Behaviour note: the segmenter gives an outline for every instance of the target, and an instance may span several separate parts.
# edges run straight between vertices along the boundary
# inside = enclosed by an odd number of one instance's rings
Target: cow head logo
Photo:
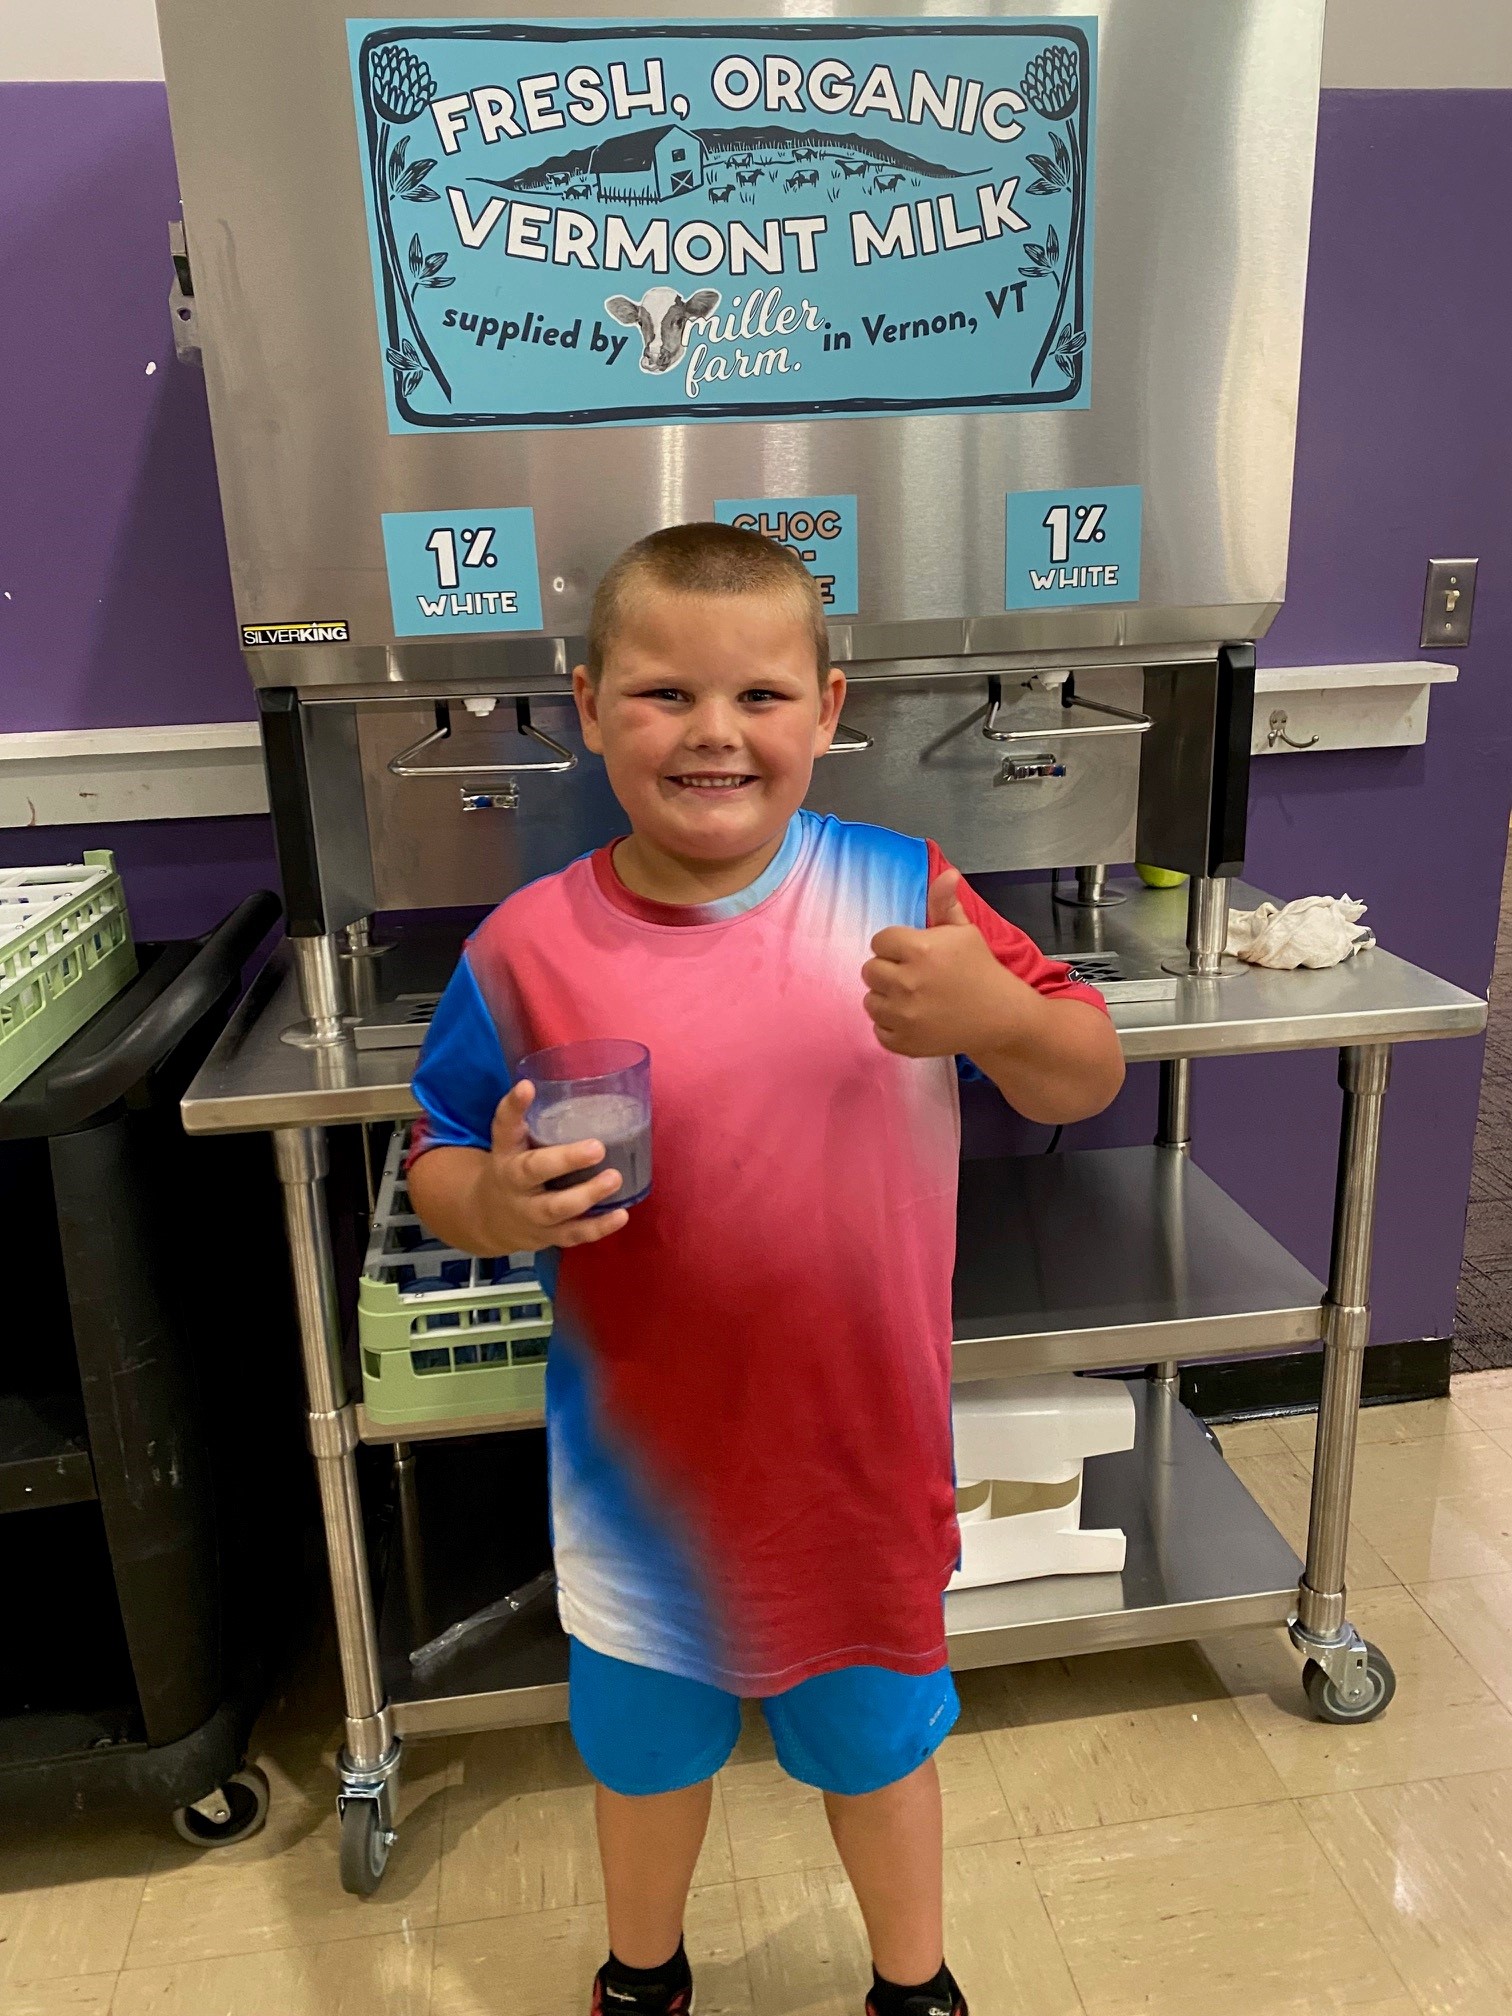
[[[647,373],[662,374],[674,368],[685,355],[689,324],[713,314],[720,304],[720,295],[715,289],[699,289],[686,299],[673,287],[659,286],[649,289],[638,302],[621,294],[606,299],[605,310],[617,321],[639,329],[644,347],[639,367]]]

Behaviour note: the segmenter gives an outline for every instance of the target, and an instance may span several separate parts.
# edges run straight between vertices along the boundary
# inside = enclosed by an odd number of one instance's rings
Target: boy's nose
[[[725,701],[707,701],[699,705],[689,721],[687,739],[690,745],[697,748],[731,748],[740,740],[735,710]]]

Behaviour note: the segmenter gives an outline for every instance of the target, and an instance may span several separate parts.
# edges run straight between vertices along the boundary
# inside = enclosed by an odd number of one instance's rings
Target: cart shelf
[[[412,1449],[400,1464],[378,1632],[382,1674],[397,1734],[456,1733],[566,1717],[567,1642],[558,1625],[554,1598],[549,1593],[472,1645],[464,1645],[440,1667],[416,1671],[408,1656],[415,1647],[530,1581],[550,1564],[544,1434],[516,1436],[506,1461],[494,1441],[475,1439]]]
[[[1478,1033],[1485,1026],[1485,1002],[1377,947],[1367,956],[1325,971],[1275,972],[1257,968],[1220,987],[1184,979],[1169,999],[1112,1005],[1112,1019],[1128,1061],[1251,1054],[1366,1044],[1394,1044]],[[330,1050],[303,1049],[281,1040],[304,1016],[288,942],[262,968],[183,1102],[183,1122],[190,1133],[305,1127],[412,1118],[418,1109],[411,1090],[415,1049],[367,1049],[350,1042]],[[1130,980],[1161,974],[1163,961],[1185,950],[1186,890],[1150,891],[1135,883],[1119,883],[1128,900],[1116,909],[1087,913],[1053,904],[1048,887],[981,875],[972,884],[1005,916],[1055,957],[1115,952]],[[393,945],[377,963],[370,1014],[444,987],[457,961],[458,928],[429,921],[384,928]],[[1237,881],[1230,892],[1236,908],[1254,908],[1267,893]]]
[[[1211,1359],[1292,1349],[1321,1338],[1324,1286],[1184,1154],[1174,1148],[1134,1147],[966,1163],[962,1166],[954,1290],[955,1376],[966,1379],[1034,1372],[1114,1369],[1176,1359]]]
[[[384,1651],[383,1671],[397,1736],[477,1733],[506,1727],[566,1721],[568,1700],[568,1641],[558,1622],[554,1602],[547,1600],[512,1623],[507,1634],[475,1652],[460,1655],[449,1665],[445,1682],[415,1680],[405,1650]]]
[[[1133,1449],[1088,1460],[1084,1473],[1083,1521],[1091,1528],[1120,1528],[1127,1536],[1127,1561],[1120,1575],[1066,1576],[958,1591],[945,1599],[951,1664],[959,1670],[1124,1647],[1183,1641],[1238,1627],[1286,1622],[1295,1607],[1302,1564],[1225,1461],[1201,1423],[1164,1388],[1141,1380],[1130,1383],[1138,1421]]]
[[[357,1437],[364,1443],[392,1445],[397,1442],[405,1443],[455,1439],[469,1436],[542,1428],[546,1420],[541,1408],[514,1410],[481,1416],[460,1416],[399,1426],[373,1421],[360,1401],[356,1406]]]

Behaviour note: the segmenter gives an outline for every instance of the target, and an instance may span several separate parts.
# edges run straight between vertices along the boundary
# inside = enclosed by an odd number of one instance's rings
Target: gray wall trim
[[[116,81],[162,79],[163,72],[153,0],[0,0],[0,81]]]
[[[1328,0],[1323,80],[1326,87],[1393,89],[1512,89],[1512,9],[1507,0]]]

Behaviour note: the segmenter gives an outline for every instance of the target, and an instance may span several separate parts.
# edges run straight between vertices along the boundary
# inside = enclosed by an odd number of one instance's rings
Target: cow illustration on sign
[[[686,353],[689,325],[714,313],[720,304],[720,293],[711,289],[701,289],[685,299],[674,287],[661,286],[648,289],[638,302],[622,294],[609,297],[604,303],[607,312],[617,321],[638,328],[644,344],[639,368],[646,373],[659,374],[672,370]]]

